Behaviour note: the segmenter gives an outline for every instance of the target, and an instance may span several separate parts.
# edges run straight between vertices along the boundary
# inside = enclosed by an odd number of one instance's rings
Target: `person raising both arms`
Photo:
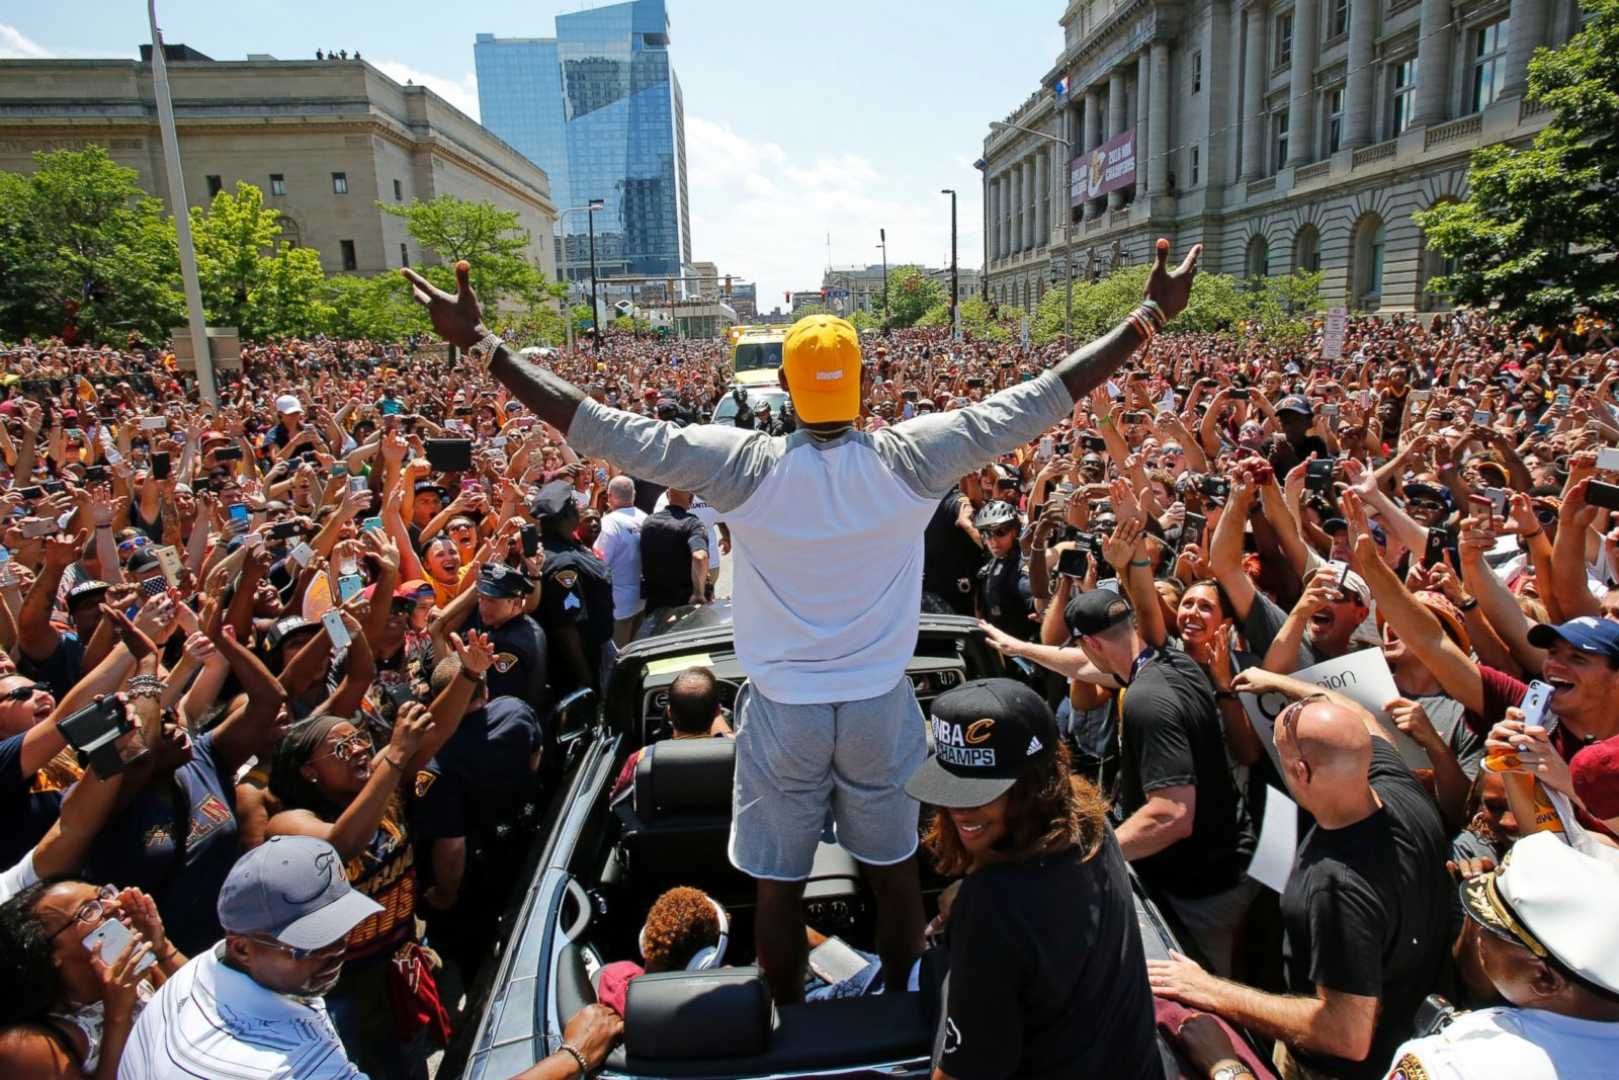
[[[800,425],[788,438],[716,425],[680,427],[608,407],[548,369],[543,359],[517,356],[484,326],[466,261],[455,265],[456,292],[443,292],[409,269],[402,270],[439,334],[488,371],[541,420],[561,431],[578,454],[606,461],[630,476],[698,494],[727,519],[735,548],[734,617],[739,662],[749,681],[739,701],[731,861],[757,881],[756,935],[759,961],[778,1004],[802,1000],[806,955],[802,893],[830,809],[840,844],[862,863],[877,899],[877,942],[887,986],[900,988],[922,946],[923,914],[916,864],[919,806],[902,788],[927,753],[920,711],[904,670],[918,638],[924,530],[942,497],[968,472],[1040,436],[1187,306],[1202,246],[1194,246],[1177,269],[1168,267],[1168,241],[1159,240],[1143,303],[1115,328],[1034,378],[959,410],[924,416],[869,432],[858,430],[867,371],[853,325],[825,314],[800,319],[786,335],[780,376]]]

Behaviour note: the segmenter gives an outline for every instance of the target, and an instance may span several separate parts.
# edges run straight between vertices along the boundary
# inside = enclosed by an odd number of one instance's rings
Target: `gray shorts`
[[[877,697],[852,702],[794,705],[772,702],[746,683],[736,701],[736,764],[729,857],[734,866],[753,877],[794,882],[808,878],[830,813],[838,842],[855,860],[872,865],[892,865],[912,856],[918,845],[919,804],[904,793],[903,785],[926,757],[925,721],[908,678],[902,678],[890,691]]]

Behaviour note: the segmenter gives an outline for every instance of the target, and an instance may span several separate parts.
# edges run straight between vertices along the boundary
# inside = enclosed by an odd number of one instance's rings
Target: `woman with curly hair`
[[[156,987],[187,962],[167,938],[154,901],[138,889],[120,889],[57,877],[32,884],[0,906],[0,984],[10,988],[0,996],[0,1076],[110,1080],[115,1076],[139,1006],[136,989],[143,980]],[[128,943],[114,956],[97,945],[93,952],[84,943],[107,920],[119,920],[129,931]]]
[[[943,873],[963,875],[944,934],[950,972],[944,984],[933,1080],[986,1075],[1031,1077],[1102,1076],[1133,1080],[1161,1075],[1154,1033],[1154,1012],[1126,865],[1106,818],[1106,804],[1093,787],[1072,775],[1051,711],[1035,691],[1008,679],[986,679],[969,683],[934,700],[931,719],[935,751],[905,786],[915,799],[937,808],[924,842]]]

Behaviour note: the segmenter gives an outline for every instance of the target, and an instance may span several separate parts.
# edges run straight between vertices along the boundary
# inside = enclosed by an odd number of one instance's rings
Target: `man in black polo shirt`
[[[703,603],[706,599],[708,560],[707,531],[700,518],[690,512],[692,496],[689,491],[671,488],[667,492],[668,506],[645,519],[641,528],[641,563],[644,600],[649,617],[656,609]]]
[[[532,581],[518,569],[501,563],[487,563],[480,568],[477,583],[477,608],[465,625],[468,630],[483,630],[488,634],[495,650],[494,662],[488,673],[489,695],[514,697],[537,709],[544,707],[547,675],[547,638],[540,625],[523,610],[534,587]]]
[[[1367,1080],[1384,1076],[1399,1044],[1411,1035],[1414,1012],[1438,979],[1448,944],[1453,888],[1445,871],[1448,837],[1436,805],[1370,715],[1353,703],[1307,684],[1258,669],[1247,669],[1234,680],[1238,691],[1283,693],[1296,699],[1275,718],[1275,744],[1290,794],[1316,821],[1301,839],[1281,901],[1287,995],[1271,994],[1215,977],[1185,958],[1148,962],[1154,991],[1276,1039],[1276,1060],[1281,1074]]]
[[[1234,943],[1258,887],[1245,873],[1255,843],[1251,824],[1232,780],[1213,690],[1199,665],[1182,651],[1149,648],[1137,632],[1129,602],[1113,591],[1100,589],[1077,596],[1064,612],[1077,642],[1095,668],[1114,677],[1124,688],[1117,699],[1122,761],[1117,809],[1125,818],[1116,831],[1122,851],[1142,879],[1166,901],[1194,944],[1216,971],[1231,971]]]

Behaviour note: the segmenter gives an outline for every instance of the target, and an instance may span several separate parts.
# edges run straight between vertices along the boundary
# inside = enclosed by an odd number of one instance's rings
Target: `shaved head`
[[[1275,744],[1287,783],[1297,801],[1313,812],[1319,807],[1331,807],[1343,801],[1360,802],[1369,789],[1368,774],[1372,752],[1372,737],[1359,714],[1321,697],[1295,702],[1278,715],[1274,731]]]

